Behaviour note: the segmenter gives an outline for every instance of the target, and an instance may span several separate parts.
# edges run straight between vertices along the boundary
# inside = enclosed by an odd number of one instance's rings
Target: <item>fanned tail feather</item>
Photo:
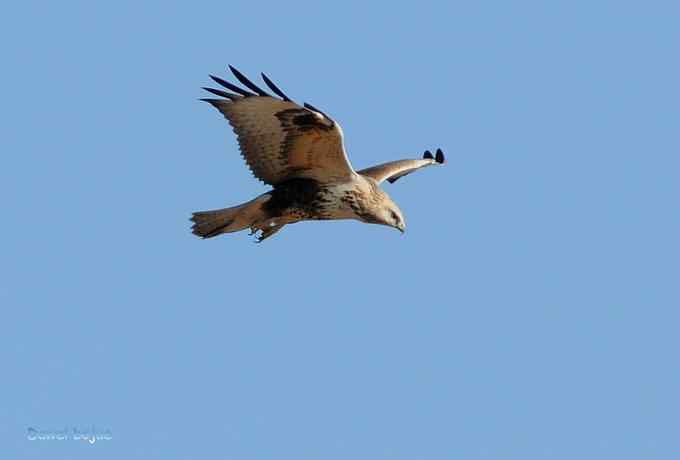
[[[269,195],[265,194],[251,201],[235,207],[206,211],[201,211],[193,213],[191,219],[195,223],[192,227],[192,233],[202,238],[211,238],[219,235],[223,233],[229,233],[243,230],[250,227],[256,222],[260,221],[263,217],[262,204],[269,199]]]

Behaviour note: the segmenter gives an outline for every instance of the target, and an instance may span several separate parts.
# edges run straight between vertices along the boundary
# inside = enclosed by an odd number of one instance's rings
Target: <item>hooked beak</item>
[[[405,226],[404,224],[400,224],[400,225],[396,227],[401,233],[403,235],[405,232]]]

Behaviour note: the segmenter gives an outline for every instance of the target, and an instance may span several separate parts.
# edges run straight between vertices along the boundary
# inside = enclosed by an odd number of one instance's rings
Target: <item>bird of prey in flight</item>
[[[385,180],[391,183],[408,174],[426,166],[443,164],[445,160],[440,148],[434,156],[426,150],[422,158],[398,160],[355,171],[349,161],[343,145],[343,132],[339,124],[322,111],[307,103],[300,105],[291,100],[263,73],[262,78],[274,96],[263,90],[231,65],[230,70],[245,89],[212,75],[211,79],[229,91],[211,88],[202,88],[220,98],[200,99],[209,103],[222,113],[231,125],[237,136],[242,155],[255,177],[272,186],[272,190],[238,206],[216,210],[195,212],[192,216],[194,234],[204,239],[249,228],[260,243],[282,229],[285,225],[307,220],[354,219],[362,222],[390,226],[404,233],[405,223],[401,210],[379,186]]]

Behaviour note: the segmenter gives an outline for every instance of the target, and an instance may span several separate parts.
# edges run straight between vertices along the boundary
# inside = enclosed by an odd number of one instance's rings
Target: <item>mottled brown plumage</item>
[[[443,153],[439,148],[435,157],[427,150],[422,159],[393,161],[355,172],[345,153],[342,131],[338,123],[310,104],[299,105],[292,101],[268,78],[262,73],[264,82],[281,99],[275,98],[230,66],[233,74],[249,91],[214,76],[214,81],[232,92],[211,88],[203,88],[221,99],[203,99],[220,111],[232,126],[237,136],[242,155],[255,177],[272,186],[273,190],[237,207],[193,213],[193,234],[206,238],[250,228],[253,234],[259,232],[258,241],[263,241],[288,224],[306,220],[351,219],[394,227],[403,232],[405,228],[403,216],[398,207],[378,185],[385,180],[392,182],[422,167],[444,163]]]

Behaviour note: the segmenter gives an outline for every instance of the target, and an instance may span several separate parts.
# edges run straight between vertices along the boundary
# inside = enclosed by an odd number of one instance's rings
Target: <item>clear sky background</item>
[[[570,2],[253,2],[66,2],[13,2],[4,6],[0,27],[2,114],[0,321],[0,456],[4,459],[433,459],[680,459],[679,276],[679,12],[675,2],[582,1]],[[254,78],[263,70],[293,98],[316,105],[343,124],[349,156],[357,168],[442,147],[450,160],[446,168],[428,168],[385,188],[405,212],[408,232],[350,222],[303,223],[291,226],[259,246],[245,232],[202,241],[190,234],[190,212],[238,204],[268,189],[250,177],[228,126],[215,109],[198,101],[210,73],[225,76],[230,63]],[[84,429],[93,425],[114,438],[91,445],[74,441],[28,441],[27,429]]]

